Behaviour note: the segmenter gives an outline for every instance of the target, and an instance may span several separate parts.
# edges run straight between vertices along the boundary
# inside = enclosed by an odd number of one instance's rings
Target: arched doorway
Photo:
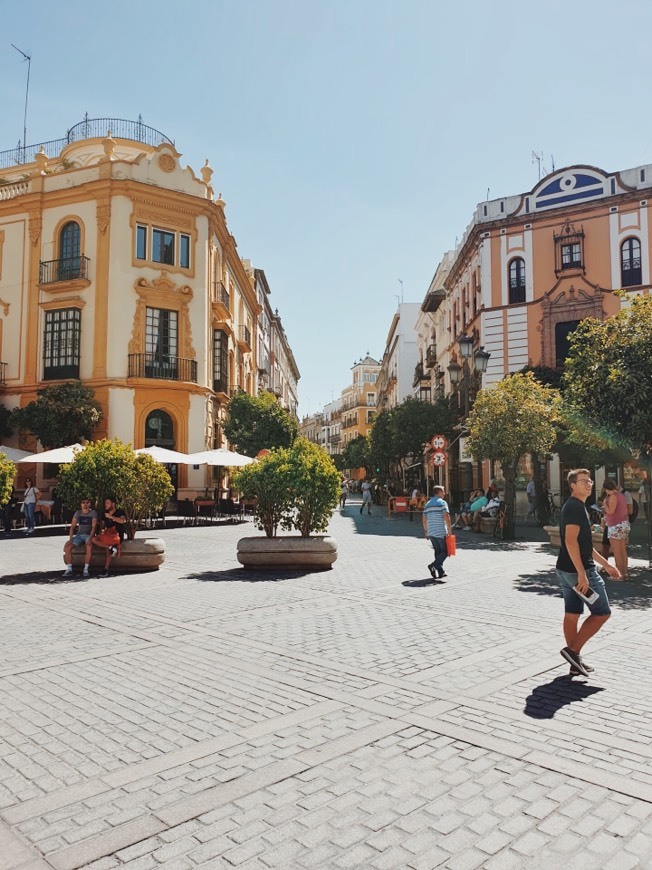
[[[145,447],[157,446],[169,449],[175,449],[174,428],[172,419],[168,413],[161,409],[156,409],[148,414],[145,424]],[[178,480],[178,465],[175,463],[165,464],[171,479],[174,489],[174,498],[176,501],[177,496]]]

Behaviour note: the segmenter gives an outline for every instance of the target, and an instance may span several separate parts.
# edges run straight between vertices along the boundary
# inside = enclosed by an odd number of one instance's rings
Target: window
[[[81,232],[79,224],[74,221],[70,221],[65,224],[61,230],[59,238],[59,252],[58,281],[69,280],[80,277],[80,261]]]
[[[526,299],[525,268],[525,261],[521,258],[514,258],[509,265],[509,304],[525,303]]]
[[[581,245],[577,242],[573,243],[561,245],[561,257],[562,269],[577,268],[581,268],[582,264],[581,249]]]
[[[373,407],[375,407],[376,403],[376,397],[375,393],[368,393],[367,396],[367,405]]]
[[[641,257],[641,248],[640,241],[636,238],[632,237],[625,240],[621,246],[621,287],[639,286],[642,282]]]
[[[152,228],[142,224],[136,224],[135,259],[188,269],[190,268],[191,248],[191,235],[184,233],[178,233],[172,230]]]
[[[147,227],[139,225],[137,226],[136,245],[136,257],[143,260],[147,259]]]
[[[170,265],[175,265],[175,234],[168,231],[153,229],[152,234],[152,260],[155,262]]]
[[[377,379],[377,374],[375,373],[366,372],[365,371],[363,380],[367,383],[375,383]]]
[[[574,319],[573,321],[559,322],[555,324],[555,366],[558,368],[563,366],[569,351],[569,337],[576,329],[580,321]]]
[[[223,330],[215,330],[213,333],[213,390],[216,392],[228,393],[229,389],[228,366],[228,336]]]
[[[45,311],[44,350],[44,380],[66,378],[79,378],[80,350],[80,327],[81,311],[77,308]]]
[[[178,363],[177,351],[178,345],[178,313],[174,311],[150,308],[146,309],[146,343],[145,376],[176,379]]]

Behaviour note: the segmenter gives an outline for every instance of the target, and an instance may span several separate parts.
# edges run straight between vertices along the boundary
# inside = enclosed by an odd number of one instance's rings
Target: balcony
[[[213,281],[212,302],[215,309],[215,313],[220,317],[225,318],[231,318],[230,303],[230,295],[221,281]]]
[[[252,351],[251,337],[251,333],[247,326],[240,326],[238,329],[238,333],[237,342],[239,347],[243,350],[248,351]]]
[[[332,444],[339,444],[341,441],[341,434],[337,433],[335,434],[331,434],[329,437],[329,442]]]
[[[52,284],[80,280],[88,282],[88,272],[89,258],[81,256],[48,261],[41,261],[40,266],[39,284]]]
[[[213,391],[216,393],[220,393],[224,395],[228,395],[229,393],[228,379],[224,378],[213,378]]]
[[[424,371],[423,365],[421,362],[416,365],[414,374],[413,383],[413,387],[417,387],[421,382],[430,382],[430,374]]]
[[[0,386],[6,385],[6,375],[7,363],[0,362]]]
[[[197,383],[197,360],[180,358],[172,356],[159,355],[151,353],[128,354],[128,377],[181,381]]]
[[[438,289],[433,291],[428,292],[421,307],[422,311],[431,313],[435,312],[446,298],[445,291],[442,289]]]
[[[434,368],[437,363],[437,351],[435,343],[429,345],[426,351],[426,357],[425,361],[428,368]]]

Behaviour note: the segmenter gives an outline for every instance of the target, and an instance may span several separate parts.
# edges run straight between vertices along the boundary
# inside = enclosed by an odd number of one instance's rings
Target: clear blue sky
[[[316,410],[349,383],[351,365],[368,351],[379,359],[403,281],[405,301],[421,301],[440,257],[462,235],[479,200],[527,191],[538,181],[531,150],[553,153],[556,167],[585,162],[612,171],[652,161],[649,36],[652,31],[652,4],[647,0],[552,0],[537,4],[520,0],[470,0],[454,3],[429,0],[189,0],[184,4],[135,0],[66,0],[62,2],[5,3],[0,49],[0,150],[13,147],[22,135],[26,68],[10,42],[32,54],[28,143],[57,138],[85,115],[142,119],[173,138],[185,161],[198,170],[207,156],[215,170],[214,185],[227,202],[227,216],[241,255],[264,269],[301,371],[299,415]]]

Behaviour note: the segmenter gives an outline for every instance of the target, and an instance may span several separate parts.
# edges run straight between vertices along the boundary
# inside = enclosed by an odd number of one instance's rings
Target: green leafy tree
[[[255,521],[258,528],[264,531],[268,538],[276,537],[281,522],[291,514],[293,493],[290,483],[290,463],[289,448],[278,448],[272,450],[256,462],[244,467],[235,473],[233,482],[244,498],[256,501]]]
[[[377,413],[368,437],[369,445],[370,464],[375,469],[379,469],[384,478],[389,476],[391,464],[399,459],[395,442],[391,411],[384,409]]]
[[[10,436],[14,431],[16,420],[14,413],[4,406],[0,404],[0,440]]]
[[[37,399],[20,409],[14,411],[15,421],[19,428],[32,432],[46,449],[69,445],[82,439],[91,439],[93,427],[98,424],[102,416],[101,408],[94,398],[93,390],[78,382],[48,386],[37,392]]]
[[[393,434],[394,451],[397,458],[417,461],[423,457],[425,448],[435,433],[450,437],[456,419],[447,399],[441,398],[432,403],[409,397],[391,411],[391,426]]]
[[[344,468],[351,469],[364,468],[366,471],[370,465],[370,459],[369,446],[367,437],[363,435],[359,435],[348,443],[342,452],[342,460]]]
[[[16,474],[16,466],[4,453],[0,452],[0,506],[5,505],[9,502],[11,495],[14,481]]]
[[[255,397],[243,393],[235,396],[229,402],[227,420],[224,426],[224,433],[229,442],[240,452],[253,457],[262,449],[269,449],[292,446],[298,434],[298,424],[295,418],[279,405],[274,395],[268,392],[264,392]]]
[[[527,453],[540,454],[548,453],[555,440],[559,401],[559,392],[539,383],[531,372],[509,375],[493,388],[480,390],[467,421],[469,431],[468,448],[478,460],[487,459],[500,461],[505,481],[505,516],[503,526],[503,538],[513,538],[515,530],[515,513],[516,479],[520,459]]]
[[[127,516],[126,531],[129,539],[133,539],[139,523],[145,517],[159,512],[174,491],[169,475],[164,466],[145,454],[136,454],[130,445],[116,439],[98,441],[89,444],[78,453],[74,461],[61,467],[57,489],[64,505],[72,510],[78,509],[82,497],[92,498],[101,517],[104,498],[113,495]]]
[[[282,526],[286,529],[297,529],[303,537],[307,537],[313,532],[324,532],[339,501],[340,491],[340,475],[327,452],[321,447],[303,438],[298,438],[289,452],[289,483],[293,496],[292,502],[293,510],[291,516],[282,519]]]
[[[630,305],[605,321],[589,318],[582,320],[570,338],[570,351],[566,360],[563,381],[565,413],[579,431],[590,435],[599,446],[634,451],[649,461],[652,456],[652,295],[628,297]]]

